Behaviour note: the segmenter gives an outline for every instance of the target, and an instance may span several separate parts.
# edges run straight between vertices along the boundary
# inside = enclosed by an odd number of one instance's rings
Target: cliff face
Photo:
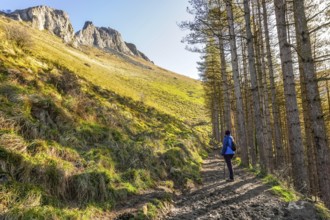
[[[114,50],[128,55],[140,57],[148,61],[150,61],[148,57],[138,50],[135,45],[130,43],[126,43],[119,32],[113,29],[104,27],[95,27],[91,21],[87,21],[84,26],[82,30],[78,31],[75,36],[75,43],[79,45],[83,45],[94,46],[103,49],[110,50]]]
[[[75,40],[78,44],[82,45],[93,46],[97,47],[101,49],[110,49],[129,55],[134,55],[131,50],[127,47],[120,33],[114,29],[102,27],[95,27],[92,22],[88,21],[87,21],[84,26],[82,30],[78,31],[75,36]]]
[[[59,37],[63,39],[67,43],[73,40],[74,35],[74,31],[68,15],[64,11],[60,10],[53,9],[49,7],[45,6],[36,6],[38,7],[33,7],[21,10],[17,10],[7,15],[14,19],[21,21],[31,22],[32,26],[33,27],[40,30],[47,30]]]

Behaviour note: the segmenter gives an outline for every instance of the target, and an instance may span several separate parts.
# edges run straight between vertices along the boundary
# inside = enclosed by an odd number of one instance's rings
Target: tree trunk
[[[291,50],[287,40],[287,35],[285,17],[285,2],[282,0],[274,0],[276,20],[280,51],[280,55],[282,67],[284,87],[285,97],[285,101],[287,120],[288,131],[290,152],[291,154],[292,166],[293,180],[296,190],[304,194],[308,193],[309,189],[307,170],[304,161],[304,153],[302,140],[301,135],[301,130],[299,118],[299,114],[297,101],[296,96],[294,76],[293,71]]]
[[[304,122],[305,134],[305,141],[306,149],[309,153],[307,157],[308,167],[308,172],[310,187],[311,195],[316,196],[318,196],[318,181],[316,165],[316,157],[313,143],[312,138],[312,134],[310,116],[310,110],[308,106],[306,94],[306,81],[303,72],[303,68],[301,62],[299,63],[300,77],[301,95],[303,111]]]
[[[212,120],[213,136],[217,144],[221,142],[221,140],[219,132],[220,132],[219,125],[220,125],[219,120],[219,113],[218,102],[215,87],[214,89],[214,93],[212,97],[212,103],[213,101],[212,107],[213,105],[212,114]],[[215,145],[214,147],[216,147]]]
[[[255,128],[254,130],[253,113],[250,108],[251,104],[250,98],[251,94],[250,91],[248,75],[246,57],[246,46],[244,43],[243,38],[241,38],[242,58],[243,69],[244,79],[244,95],[245,103],[244,107],[245,115],[246,120],[245,121],[246,128],[250,128],[247,131],[247,143],[249,154],[249,158],[251,158],[251,163],[253,168],[254,167],[255,169],[257,162],[257,158],[255,146],[254,141],[254,134]]]
[[[299,59],[298,59],[302,66],[304,75],[306,82],[307,103],[310,110],[310,117],[312,125],[312,133],[317,154],[317,170],[320,187],[320,196],[328,208],[330,208],[330,178],[329,174],[330,172],[329,151],[324,120],[318,88],[314,62],[312,54],[312,50],[305,12],[304,4],[304,0],[293,0],[295,24],[296,30],[297,50]]]
[[[223,37],[221,36],[219,36],[219,46],[220,58],[221,72],[222,80],[223,96],[224,116],[224,124],[225,130],[232,130],[231,121],[231,115],[230,90],[230,83],[228,83],[228,78],[226,68],[225,52],[224,51]],[[221,135],[224,136],[224,134]]]
[[[330,116],[330,95],[328,83],[328,80],[326,80],[326,90],[327,94],[328,108],[328,113]]]
[[[284,156],[283,143],[281,135],[281,129],[279,121],[280,117],[278,104],[276,91],[275,88],[275,83],[274,70],[270,45],[270,41],[268,23],[268,18],[266,4],[265,0],[262,0],[263,14],[263,21],[265,36],[267,59],[267,63],[270,80],[271,97],[272,101],[272,109],[274,128],[274,133],[275,155],[276,155],[275,164],[276,168],[282,167],[282,166],[284,162]]]
[[[237,128],[239,137],[237,139],[238,143],[242,150],[242,152],[247,152],[243,154],[242,155],[242,163],[245,167],[249,165],[247,150],[246,138],[245,131],[246,131],[244,123],[243,103],[240,86],[239,76],[239,72],[237,54],[237,50],[235,33],[234,28],[234,19],[232,9],[231,0],[226,0],[226,6],[230,37],[231,57],[233,74],[235,93],[236,99],[237,115],[239,123],[238,130]]]
[[[264,124],[264,137],[267,144],[267,147],[268,167],[271,173],[273,172],[274,168],[273,146],[272,143],[273,143],[272,138],[272,131],[271,126],[268,126],[271,124],[269,106],[268,85],[267,76],[266,65],[265,56],[266,56],[263,38],[262,24],[261,13],[260,1],[258,0],[257,0],[258,10],[258,16],[259,36],[259,40],[258,44],[260,49],[261,67],[261,75],[262,79],[261,82],[263,85],[262,90],[263,96]]]
[[[261,100],[263,112],[263,121],[264,141],[265,139],[264,146],[266,151],[265,153],[267,158],[266,159],[267,163],[268,171],[272,173],[274,168],[273,157],[272,134],[271,126],[268,126],[271,124],[269,108],[269,104],[268,87],[266,69],[265,58],[265,54],[263,38],[261,12],[259,0],[257,0],[258,19],[255,25],[256,29],[258,25],[258,31],[255,32],[256,38],[256,44],[257,64],[258,74],[260,78],[260,88],[259,92]]]
[[[256,73],[254,56],[253,39],[251,30],[250,17],[250,13],[249,2],[248,0],[244,0],[244,8],[245,16],[244,14],[247,38],[248,56],[249,69],[251,81],[251,87],[253,99],[254,114],[254,118],[256,125],[257,146],[260,153],[260,162],[261,168],[263,171],[267,171],[267,170],[264,147],[263,130],[262,120],[261,114],[260,101],[258,91],[257,77]]]

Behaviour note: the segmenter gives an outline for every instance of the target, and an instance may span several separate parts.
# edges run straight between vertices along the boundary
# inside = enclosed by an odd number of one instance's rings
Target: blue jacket
[[[224,137],[222,151],[221,150],[221,155],[232,155],[236,153],[232,150],[231,146],[232,148],[233,137],[229,135],[227,135]]]

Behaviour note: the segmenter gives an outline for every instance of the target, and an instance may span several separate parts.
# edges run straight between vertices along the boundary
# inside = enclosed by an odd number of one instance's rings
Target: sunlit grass
[[[0,160],[2,165],[0,170],[7,179],[0,192],[0,213],[10,219],[92,219],[95,213],[100,216],[113,209],[117,202],[159,185],[173,189],[180,189],[201,182],[200,171],[202,159],[208,155],[206,151],[209,129],[203,105],[203,90],[200,82],[165,70],[143,60],[135,59],[141,66],[130,63],[117,56],[91,48],[75,49],[62,43],[60,39],[47,33],[27,28],[34,43],[25,47],[19,47],[11,44],[0,31]],[[148,216],[153,217],[162,203],[150,202]],[[9,24],[22,28],[20,23],[0,18],[0,26]],[[32,205],[23,207],[26,202]]]

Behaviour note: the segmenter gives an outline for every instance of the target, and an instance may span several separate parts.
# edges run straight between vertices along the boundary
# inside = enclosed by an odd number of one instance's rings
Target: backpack
[[[236,144],[232,139],[232,144],[231,149],[234,151],[236,151]]]

